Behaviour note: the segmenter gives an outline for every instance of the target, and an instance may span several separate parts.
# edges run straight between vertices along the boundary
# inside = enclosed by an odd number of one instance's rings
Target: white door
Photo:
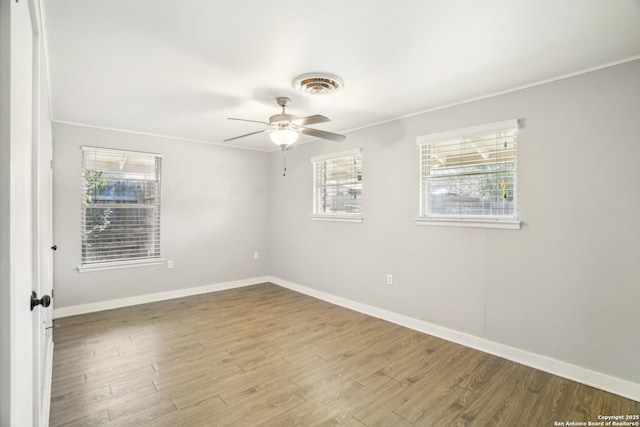
[[[46,280],[41,278],[41,262],[47,261],[39,255],[39,245],[46,237],[47,230],[42,230],[39,200],[48,197],[45,191],[40,194],[40,176],[38,172],[38,132],[34,132],[39,121],[36,113],[38,85],[34,87],[38,74],[37,28],[39,20],[36,2],[24,0],[0,0],[0,75],[0,282],[0,395],[0,425],[9,427],[38,426],[40,421],[42,365],[39,352],[45,350],[42,338],[43,328],[38,327],[45,316],[40,306],[32,311],[30,305],[31,293],[47,287]]]
[[[48,88],[44,50],[41,32],[34,35],[33,50],[33,161],[33,242],[33,289],[40,299],[45,295],[53,296],[52,287],[53,267],[52,251],[53,246],[52,239],[52,135],[50,119]],[[53,300],[52,304],[47,308],[41,306],[33,310],[34,321],[33,325],[34,351],[33,406],[34,426],[44,426],[48,425],[53,347],[51,328]],[[32,9],[32,22],[40,17],[37,9]],[[34,2],[35,8],[39,4]]]

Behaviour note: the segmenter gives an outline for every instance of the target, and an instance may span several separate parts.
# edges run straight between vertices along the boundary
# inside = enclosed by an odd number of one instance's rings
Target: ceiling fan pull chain
[[[286,153],[284,154],[283,165],[283,177],[287,176],[286,175],[286,169],[287,171],[286,164]]]

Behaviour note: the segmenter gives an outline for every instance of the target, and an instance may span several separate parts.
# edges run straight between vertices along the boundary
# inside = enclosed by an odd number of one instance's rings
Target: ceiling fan
[[[342,142],[347,138],[343,135],[306,127],[308,125],[329,122],[330,119],[321,115],[315,115],[298,118],[297,116],[286,113],[285,109],[290,103],[290,99],[285,97],[277,97],[277,104],[282,107],[282,113],[271,116],[268,122],[259,121],[235,118],[228,119],[242,121],[265,124],[264,125],[270,126],[266,129],[223,140],[226,142],[261,133],[269,133],[270,139],[284,150],[296,142],[300,134],[302,134],[329,140],[336,142]]]

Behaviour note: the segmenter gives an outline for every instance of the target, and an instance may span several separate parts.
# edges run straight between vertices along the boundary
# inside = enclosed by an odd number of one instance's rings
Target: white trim
[[[234,281],[224,282],[202,286],[181,289],[150,294],[134,296],[126,298],[98,302],[58,308],[54,308],[53,313],[54,318],[58,318],[118,308],[184,297],[254,285],[270,281],[267,276],[264,276]]]
[[[150,152],[145,152],[128,150],[124,150],[105,148],[89,146],[81,146],[82,151],[95,151],[106,152],[111,154],[130,155],[135,155],[137,154],[147,156],[153,156],[157,157],[162,158],[162,154]]]
[[[640,55],[636,55],[619,60],[610,62],[574,72],[565,74],[555,77],[538,81],[533,83],[526,84],[499,91],[446,104],[408,114],[387,119],[365,125],[337,131],[340,133],[349,133],[404,119],[410,118],[424,114],[474,102],[499,96],[543,85],[589,73],[630,62],[632,62],[640,59]],[[297,146],[318,140],[317,138],[312,140],[297,143]],[[268,150],[271,151],[279,151],[277,150]]]
[[[514,87],[480,96],[465,99],[404,115],[391,118],[352,128],[338,130],[339,133],[346,134],[405,119],[414,117],[431,112],[438,111],[487,99],[551,83],[562,80],[597,71],[626,63],[635,61],[640,59],[640,55],[637,55],[629,57],[581,70],[523,85]],[[307,141],[296,142],[296,145],[301,145],[321,140],[318,138],[314,138]],[[281,151],[277,147],[276,149],[264,150],[270,152]]]
[[[427,226],[442,226],[457,227],[480,228],[505,229],[521,229],[521,221],[516,220],[494,219],[475,219],[453,218],[435,218],[419,217],[415,219],[416,225]]]
[[[420,145],[430,142],[442,140],[459,138],[472,135],[476,135],[485,133],[511,130],[515,130],[519,129],[518,120],[516,119],[512,119],[499,122],[490,123],[458,129],[440,132],[417,137],[417,144]]]
[[[362,154],[362,148],[354,148],[356,149],[345,150],[337,152],[316,156],[310,158],[310,162],[313,163],[334,159],[345,157],[356,156]]]
[[[640,384],[632,382],[545,356],[444,327],[400,314],[368,305],[320,291],[275,277],[268,277],[270,282],[282,287],[301,293],[344,307],[421,332],[463,345],[537,369],[610,392],[640,402]]]
[[[416,116],[490,98],[558,81],[622,64],[634,61],[640,59],[640,55],[636,55],[630,57],[581,70],[551,78],[503,90],[442,105],[408,114],[387,119],[365,125],[339,131],[339,133],[349,133]],[[266,149],[240,146],[221,143],[152,133],[80,123],[53,119],[53,108],[51,108],[51,122],[82,127],[155,137],[164,138],[188,142],[202,143],[230,148],[243,149],[254,151],[267,152],[278,152],[282,150],[279,147]],[[297,146],[321,140],[320,138],[312,138],[307,141],[299,141],[294,144]]]
[[[45,362],[45,379],[41,405],[40,423],[40,427],[49,427],[50,410],[52,386],[53,355],[54,341],[49,341]]]
[[[40,32],[42,35],[41,42],[42,42],[44,62],[45,66],[46,82],[46,90],[48,101],[48,121],[51,122],[52,118],[53,104],[52,100],[51,81],[49,65],[48,44],[48,39],[46,27],[47,26],[45,17],[46,13],[45,7],[42,0],[37,0],[38,7],[40,12],[40,20],[43,26],[40,28]]]
[[[80,273],[84,273],[98,271],[117,269],[136,267],[143,267],[156,265],[160,265],[165,263],[165,259],[161,258],[155,258],[153,259],[135,260],[92,264],[82,265],[78,266],[77,268]]]
[[[165,135],[124,129],[101,126],[85,124],[60,120],[51,119],[51,122],[67,125],[89,128],[94,129],[111,131],[146,136],[151,137],[162,138],[181,141],[214,145],[229,148],[264,152],[279,151],[281,149],[274,150],[240,146],[201,140]]]
[[[310,215],[309,218],[313,221],[343,222],[358,223],[363,223],[363,217],[360,215],[349,216],[347,215],[330,215],[332,216],[326,215]]]

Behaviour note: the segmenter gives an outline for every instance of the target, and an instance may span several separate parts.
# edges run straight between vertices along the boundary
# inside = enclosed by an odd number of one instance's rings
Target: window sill
[[[420,217],[416,219],[416,225],[435,226],[463,227],[478,228],[507,229],[520,229],[521,221],[510,219],[493,219],[465,218],[432,218]]]
[[[104,263],[100,263],[85,265],[78,266],[78,271],[82,273],[107,270],[127,268],[136,267],[141,267],[164,264],[165,260],[161,258],[153,258],[155,259],[150,259],[130,261],[114,262]]]
[[[310,215],[310,219],[313,221],[320,221],[339,222],[362,223],[364,218],[360,215]]]

